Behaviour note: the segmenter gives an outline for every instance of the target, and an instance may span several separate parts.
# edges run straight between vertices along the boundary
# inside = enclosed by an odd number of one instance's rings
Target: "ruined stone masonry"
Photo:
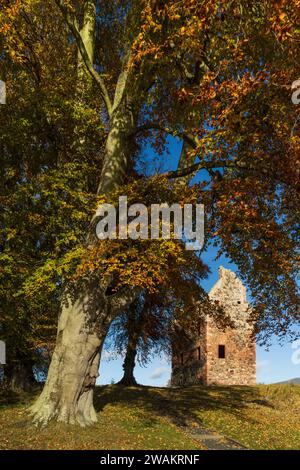
[[[192,339],[188,342],[184,341],[173,350],[171,383],[173,386],[193,384],[215,385],[252,385],[256,383],[256,354],[255,341],[252,335],[252,327],[249,321],[249,310],[246,298],[246,290],[239,278],[231,270],[219,267],[219,279],[209,293],[210,300],[218,301],[235,325],[220,330],[212,318],[207,316],[197,338]]]

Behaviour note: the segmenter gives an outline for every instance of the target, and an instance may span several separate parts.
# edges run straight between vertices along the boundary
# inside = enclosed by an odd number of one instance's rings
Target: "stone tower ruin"
[[[195,384],[214,385],[252,385],[256,383],[256,352],[255,341],[252,334],[252,327],[249,321],[249,310],[246,298],[246,290],[242,283],[235,273],[220,266],[219,271],[219,279],[209,293],[210,299],[218,302],[230,317],[234,325],[223,329],[219,328],[213,318],[207,316],[198,335],[187,341],[180,341],[181,345],[176,344],[176,348],[173,349],[171,382],[172,386]]]

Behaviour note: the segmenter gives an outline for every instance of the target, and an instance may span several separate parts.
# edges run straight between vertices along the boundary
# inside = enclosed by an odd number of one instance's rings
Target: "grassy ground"
[[[239,441],[252,449],[300,449],[300,386],[292,385],[264,385],[252,387],[206,387],[196,386],[179,389],[169,389],[145,387],[135,387],[127,389],[114,385],[97,388],[95,406],[99,414],[99,421],[94,427],[82,428],[52,423],[47,429],[38,430],[29,423],[27,408],[33,396],[5,394],[0,397],[0,449],[199,449],[200,445],[181,431],[180,426],[196,426],[203,424]]]

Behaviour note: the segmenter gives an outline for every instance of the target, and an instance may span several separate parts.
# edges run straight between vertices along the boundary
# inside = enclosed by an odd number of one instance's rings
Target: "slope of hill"
[[[294,378],[284,381],[279,382],[275,383],[278,385],[279,384],[290,384],[299,385],[300,383],[300,377],[296,377],[298,378]]]
[[[248,448],[257,449],[300,449],[300,387],[296,385],[284,385],[262,385],[250,387],[211,387],[193,386],[185,388],[164,388],[138,387],[124,388],[116,385],[97,387],[95,401],[95,406],[99,416],[99,421],[95,426],[83,428],[53,423],[43,429],[33,428],[28,418],[28,406],[34,397],[8,394],[0,396],[0,449],[169,449],[204,449],[202,445],[191,437],[191,433],[184,430],[204,426],[239,442]]]

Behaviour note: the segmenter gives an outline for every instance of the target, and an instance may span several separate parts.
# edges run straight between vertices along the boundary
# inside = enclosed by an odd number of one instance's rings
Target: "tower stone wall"
[[[220,385],[250,385],[256,383],[256,352],[255,341],[252,334],[252,326],[249,320],[249,306],[246,299],[246,290],[239,278],[231,270],[219,267],[219,279],[210,291],[209,296],[211,300],[216,301],[222,306],[227,315],[229,315],[233,325],[224,329],[220,328],[212,317],[207,317],[204,321],[197,337],[190,338],[190,340],[180,341],[173,350],[172,365],[172,376],[171,381],[172,385],[204,384],[209,385],[215,384]]]

